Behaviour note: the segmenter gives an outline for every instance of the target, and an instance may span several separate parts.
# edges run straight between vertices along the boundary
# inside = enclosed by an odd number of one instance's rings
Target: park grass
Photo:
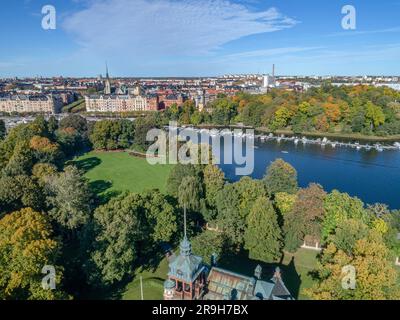
[[[143,285],[143,296],[144,300],[163,300],[163,283],[167,277],[168,269],[168,262],[165,257],[156,268],[155,270],[145,270],[141,268],[136,269],[133,281],[128,284],[125,289],[121,296],[122,300],[141,300],[140,276],[142,277]]]
[[[125,152],[90,152],[74,160],[73,163],[81,169],[85,171],[85,176],[89,179],[92,189],[99,195],[112,192],[119,193],[127,191],[139,193],[147,190],[158,189],[162,192],[166,192],[166,183],[172,166],[168,165],[150,165],[145,159],[132,156]]]
[[[223,257],[219,263],[220,267],[248,276],[253,276],[255,269],[259,263],[263,268],[263,279],[268,279],[272,277],[274,270],[277,265],[281,268],[283,280],[291,293],[296,299],[307,301],[308,297],[304,295],[303,290],[312,287],[314,282],[309,273],[316,268],[318,252],[300,249],[294,254],[285,253],[283,258],[282,263],[274,265],[262,263],[248,258],[247,253],[244,252],[234,255]],[[158,300],[162,299],[163,293],[163,282],[167,277],[168,267],[168,263],[165,257],[154,270],[145,270],[138,268],[135,272],[134,280],[127,285],[121,296],[123,300],[141,300],[140,289],[140,278],[142,275],[143,283],[144,300]]]
[[[319,253],[315,251],[303,249],[299,249],[295,254],[285,253],[284,258],[282,263],[283,267],[283,277],[288,288],[292,293],[296,288],[298,280],[300,285],[297,291],[295,291],[298,300],[308,300],[309,298],[304,294],[304,290],[312,287],[316,283],[313,279],[310,273],[317,268],[317,256]],[[294,269],[291,265],[292,257],[294,262]]]
[[[263,269],[263,279],[268,279],[272,277],[276,266],[279,266],[282,272],[282,277],[286,286],[296,300],[307,300],[308,298],[304,295],[303,290],[313,286],[314,281],[309,273],[316,268],[318,252],[304,249],[299,249],[296,253],[292,254],[285,252],[281,262],[276,264],[268,264],[248,258],[247,252],[245,252],[223,258],[220,262],[221,267],[248,276],[253,276],[257,265],[261,265]]]

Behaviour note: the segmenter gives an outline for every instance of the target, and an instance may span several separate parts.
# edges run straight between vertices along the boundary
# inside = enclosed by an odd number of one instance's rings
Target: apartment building
[[[119,112],[142,111],[154,111],[158,110],[158,96],[144,96],[122,95],[91,95],[85,97],[86,107],[86,112]]]
[[[53,95],[8,95],[6,96],[0,97],[0,112],[11,113],[42,113],[53,114],[60,113],[63,106],[63,101],[59,96]]]

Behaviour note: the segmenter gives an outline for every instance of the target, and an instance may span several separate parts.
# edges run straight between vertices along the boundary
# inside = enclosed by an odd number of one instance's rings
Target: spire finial
[[[186,217],[186,205],[184,205],[184,237],[180,245],[180,251],[181,255],[185,256],[189,256],[191,253],[191,245],[187,237],[187,229],[186,224],[187,226]]]
[[[105,65],[106,63],[106,77],[108,80],[109,77],[108,64],[106,60]]]
[[[186,214],[186,203],[184,206],[184,239],[187,239],[187,229]]]

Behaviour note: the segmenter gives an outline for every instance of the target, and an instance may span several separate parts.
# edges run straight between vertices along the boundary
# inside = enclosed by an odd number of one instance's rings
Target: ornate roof
[[[202,258],[198,256],[193,255],[191,251],[191,245],[189,241],[186,236],[185,236],[181,243],[180,248],[180,254],[171,261],[169,265],[169,271],[168,276],[176,278],[181,280],[187,283],[191,283],[195,281],[201,272],[205,270],[205,266],[203,265]]]
[[[261,280],[256,276],[260,275],[260,267],[257,267],[255,277],[249,277],[229,271],[224,269],[213,267],[208,276],[208,292],[205,297],[206,300],[226,300],[229,296],[229,300],[294,300],[284,283],[281,277],[279,268],[277,268],[273,277],[273,278],[268,281]]]

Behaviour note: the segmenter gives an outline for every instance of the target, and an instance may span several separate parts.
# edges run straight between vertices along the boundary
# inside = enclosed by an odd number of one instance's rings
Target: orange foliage
[[[57,151],[58,147],[58,145],[54,143],[53,143],[47,138],[38,136],[34,136],[30,141],[30,148],[37,151],[44,152],[53,152]]]

